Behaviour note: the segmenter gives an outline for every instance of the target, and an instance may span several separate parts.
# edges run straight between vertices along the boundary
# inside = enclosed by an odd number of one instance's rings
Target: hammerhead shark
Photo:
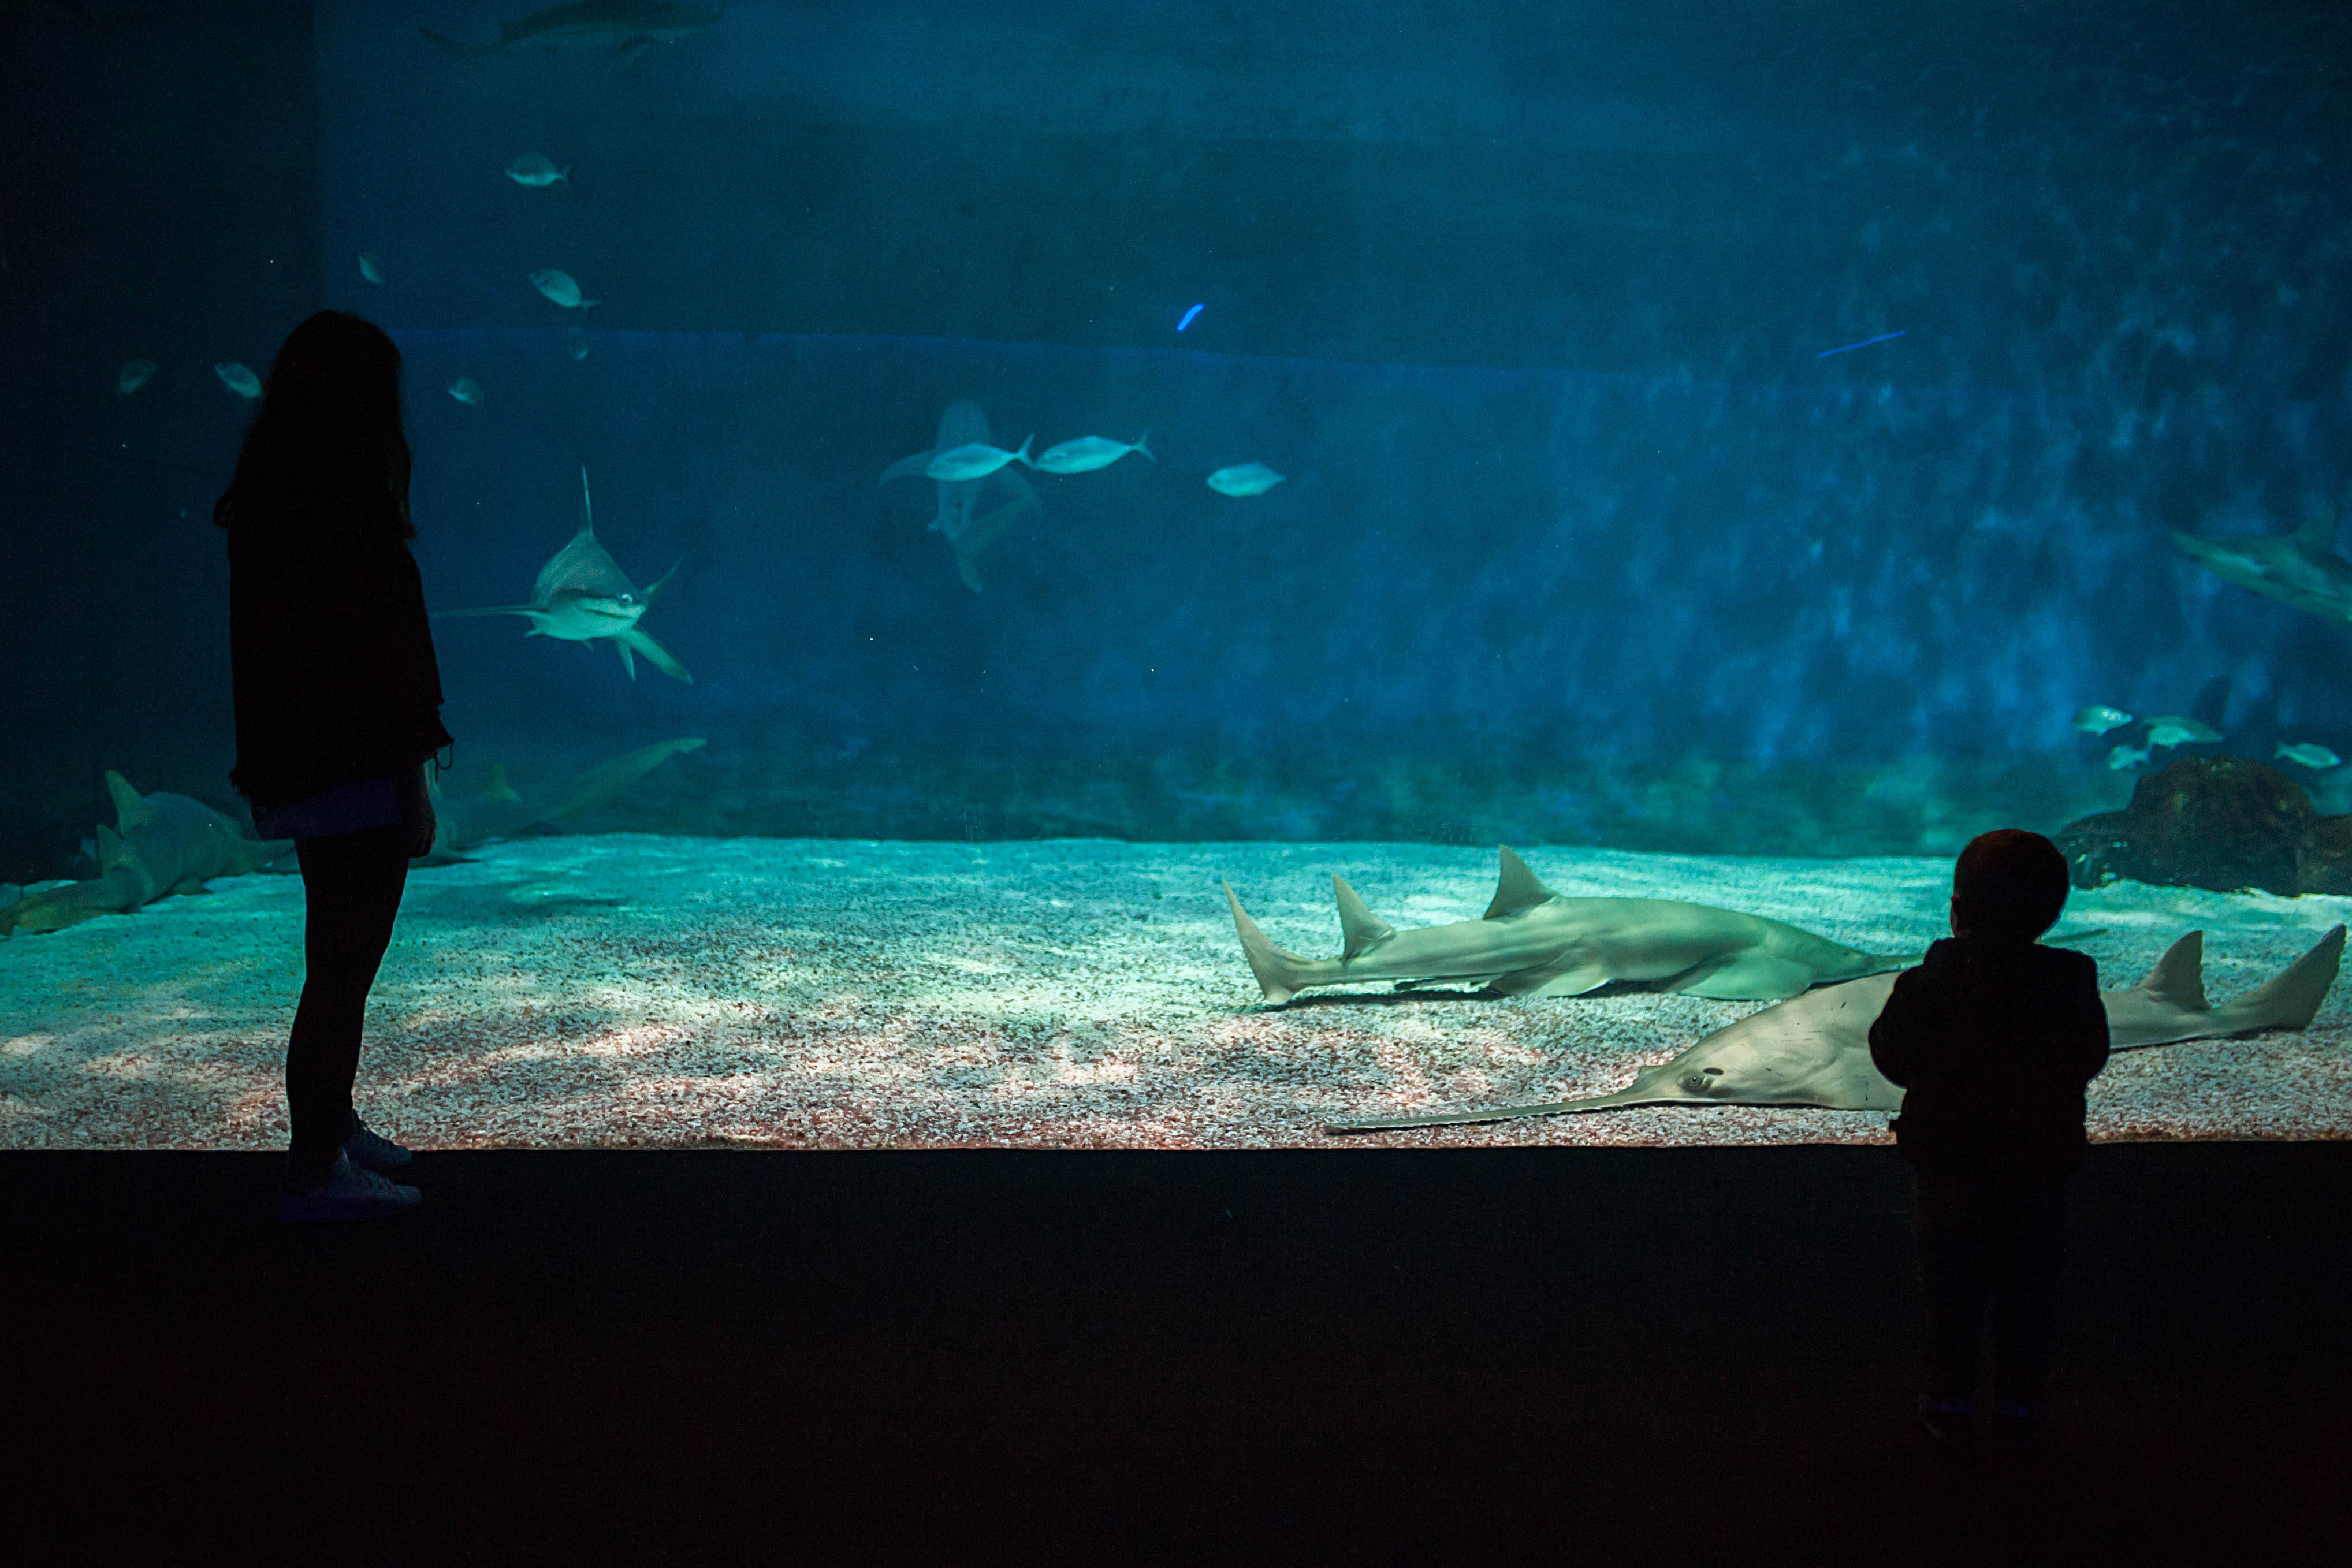
[[[1612,1092],[1580,1099],[1414,1116],[1355,1120],[1329,1124],[1328,1131],[1345,1132],[1490,1122],[1523,1117],[1655,1103],[1822,1107],[1840,1110],[1899,1111],[1905,1092],[1876,1071],[1867,1035],[1890,994],[1895,976],[1876,975],[1819,989],[1763,1009],[1700,1040],[1669,1061],[1640,1071],[1630,1084]],[[2338,924],[2294,962],[2263,986],[2217,1008],[2206,998],[2201,970],[2203,932],[2191,931],[2175,942],[2138,987],[2102,993],[2113,1051],[2129,1051],[2203,1039],[2308,1027],[2337,975],[2347,932]]]
[[[519,615],[532,622],[527,636],[542,635],[585,643],[596,640],[611,640],[631,680],[635,677],[635,653],[642,653],[661,672],[691,685],[692,677],[686,668],[636,625],[639,619],[676,567],[640,593],[594,537],[588,478],[583,467],[583,524],[578,534],[541,569],[534,583],[532,601],[525,605],[436,612],[435,619]]]
[[[259,841],[249,837],[219,812],[189,797],[165,791],[143,796],[111,768],[103,775],[118,816],[113,830],[100,824],[95,835],[100,875],[23,897],[0,909],[0,936],[19,928],[34,932],[51,932],[104,914],[128,913],[171,894],[202,894],[209,878],[249,873],[294,849],[291,841]]]
[[[618,50],[613,70],[631,63],[656,43],[667,43],[713,26],[722,16],[719,8],[702,9],[662,0],[583,0],[579,3],[553,6],[515,21],[501,21],[498,41],[478,47],[421,27],[422,35],[452,57],[468,63],[480,63],[512,47],[533,44],[551,49],[564,47],[610,47]]]
[[[2331,507],[2321,511],[2291,534],[2206,538],[2175,530],[2171,537],[2179,550],[2227,581],[2336,622],[2352,621],[2352,564],[2334,551],[2337,516]]]
[[[928,531],[940,532],[954,551],[960,577],[975,593],[984,587],[976,565],[978,557],[1025,513],[1042,510],[1030,484],[1008,465],[976,480],[937,480],[937,511]],[[989,421],[976,403],[961,399],[947,407],[940,422],[935,447],[898,460],[884,471],[878,483],[886,485],[898,478],[925,477],[927,468],[938,454],[992,440]],[[992,488],[1010,498],[988,513],[975,515],[980,502]]]
[[[1333,876],[1344,941],[1338,959],[1307,959],[1274,946],[1225,888],[1247,960],[1268,1002],[1279,1006],[1307,987],[1392,980],[1405,988],[1433,980],[1483,982],[1492,996],[1580,996],[1610,982],[1641,982],[1648,989],[1725,999],[1779,999],[1821,985],[1908,966],[1916,958],[1868,953],[1767,917],[1657,898],[1565,898],[1545,886],[1507,846],[1501,848],[1498,887],[1483,918],[1399,933],[1377,918],[1342,878]]]
[[[555,786],[523,796],[509,785],[503,766],[492,766],[480,790],[463,801],[444,797],[436,780],[427,779],[437,824],[433,847],[421,864],[447,864],[466,859],[464,852],[491,839],[508,837],[531,826],[559,826],[610,800],[668,758],[699,749],[706,743],[702,737],[680,737],[640,747],[592,768]]]

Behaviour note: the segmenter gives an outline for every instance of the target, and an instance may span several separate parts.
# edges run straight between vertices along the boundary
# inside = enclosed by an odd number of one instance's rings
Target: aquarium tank
[[[1952,857],[1977,832],[2021,826],[2058,841],[2077,887],[2058,931],[2161,1016],[2093,1088],[2099,1137],[2341,1136],[2352,1124],[2332,935],[2352,889],[2352,575],[2336,525],[2352,477],[2352,16],[2325,6],[2011,0],[1904,8],[1824,0],[1234,5],[1213,0],[788,3],[58,0],[5,13],[0,333],[7,346],[0,550],[10,597],[0,829],[0,1145],[268,1148],[285,1135],[277,1074],[301,971],[302,883],[236,795],[224,539],[210,520],[279,342],[327,307],[380,322],[403,353],[419,564],[446,695],[439,841],[412,870],[360,1070],[370,1118],[425,1146],[1108,1146],[1883,1140],[1892,1101],[1833,1027],[1800,1020],[1800,1068],[1759,1058],[1748,1018],[1885,977],[1945,932]],[[1334,1126],[1616,1096],[1608,1110],[1342,1134]],[[1630,898],[1672,906],[1667,936],[1621,930]]]

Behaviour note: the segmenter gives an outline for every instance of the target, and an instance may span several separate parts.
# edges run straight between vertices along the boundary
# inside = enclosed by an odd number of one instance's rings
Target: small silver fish
[[[1026,437],[1018,451],[1009,452],[982,442],[972,442],[938,454],[931,458],[923,471],[927,476],[944,483],[982,479],[1015,460],[1034,469],[1038,465],[1029,457],[1029,447],[1034,437]]]
[[[2111,748],[2106,759],[2106,767],[2112,770],[2123,770],[2144,764],[2148,760],[2151,747],[2145,746],[2133,747],[2119,744]]]
[[[562,341],[566,350],[575,361],[583,361],[588,355],[590,346],[588,337],[583,329],[575,324],[565,328],[562,336]]]
[[[556,305],[568,308],[589,308],[601,301],[584,298],[579,284],[567,273],[556,268],[543,268],[529,273],[529,280],[544,297]]]
[[[1128,444],[1097,436],[1081,437],[1052,446],[1038,455],[1034,466],[1042,471],[1060,475],[1075,474],[1097,470],[1112,465],[1129,453],[1138,453],[1156,464],[1156,456],[1148,450],[1149,433],[1147,429],[1135,444]]]
[[[264,388],[260,378],[246,365],[236,361],[224,361],[215,363],[214,369],[224,385],[236,394],[248,399],[258,399],[263,395]]]
[[[2133,722],[2133,715],[2108,706],[2091,706],[2079,709],[2070,722],[2076,730],[2094,736],[2101,735]]]
[[[1229,497],[1243,497],[1258,496],[1285,481],[1286,477],[1258,462],[1220,468],[1207,477],[1208,487]]]
[[[2315,771],[2341,766],[2343,759],[2330,748],[2317,743],[2306,742],[2291,745],[2282,743],[2277,746],[2273,759],[2287,759]]]
[[[385,281],[380,261],[373,253],[360,253],[357,257],[359,271],[363,279],[371,284],[381,285]]]
[[[478,382],[469,376],[460,376],[451,383],[447,390],[449,394],[456,400],[469,406],[480,406],[484,400],[484,390]]]
[[[119,371],[116,391],[119,397],[128,397],[140,390],[151,381],[159,370],[158,364],[151,360],[133,359],[125,362]]]
[[[2146,720],[2149,727],[2146,743],[2152,747],[2170,747],[2184,744],[2210,744],[2221,741],[2223,737],[2219,731],[2193,718],[2182,716],[2161,716]]]
[[[544,155],[535,152],[528,152],[517,156],[506,168],[505,174],[516,183],[528,187],[541,188],[560,182],[568,183],[571,165],[559,169]]]

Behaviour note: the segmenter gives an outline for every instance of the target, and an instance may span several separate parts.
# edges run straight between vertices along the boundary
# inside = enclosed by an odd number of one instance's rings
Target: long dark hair
[[[255,529],[292,540],[326,544],[415,538],[407,504],[412,453],[404,430],[400,350],[381,327],[346,311],[321,310],[304,320],[285,340],[272,363],[260,405],[245,434],[234,477],[213,508],[215,525],[241,533]]]

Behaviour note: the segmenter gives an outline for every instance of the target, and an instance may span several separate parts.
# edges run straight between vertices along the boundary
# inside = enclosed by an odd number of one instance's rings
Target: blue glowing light
[[[1180,333],[1185,330],[1204,308],[1204,304],[1195,303],[1184,313],[1176,329]]]
[[[1887,333],[1820,352],[1817,356],[1817,360],[1902,337],[1906,334],[1907,329]]]

